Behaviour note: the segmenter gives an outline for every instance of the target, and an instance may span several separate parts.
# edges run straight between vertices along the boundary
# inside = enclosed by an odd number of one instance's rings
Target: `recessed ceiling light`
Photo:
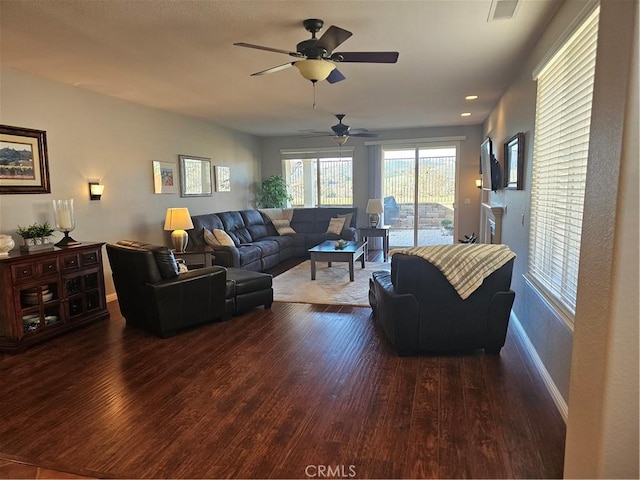
[[[474,100],[478,99],[478,95],[468,95],[464,97],[466,98],[464,99],[469,100]]]
[[[467,117],[471,116],[471,113],[469,112],[465,112],[461,114],[461,117]]]

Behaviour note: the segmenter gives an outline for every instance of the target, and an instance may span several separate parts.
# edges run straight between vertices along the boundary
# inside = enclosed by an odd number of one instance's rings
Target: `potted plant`
[[[19,248],[23,251],[31,251],[54,248],[53,246],[49,241],[48,237],[52,235],[54,231],[47,221],[42,224],[35,223],[25,227],[18,226],[17,232],[23,239],[25,244]]]
[[[49,238],[53,234],[54,230],[46,220],[43,224],[35,224],[36,239],[41,239],[41,244],[49,244]]]
[[[18,225],[17,234],[22,237],[26,245],[35,245],[36,231],[35,224],[27,227],[22,227]]]
[[[261,188],[258,193],[257,206],[263,208],[282,208],[286,207],[286,202],[294,198],[288,193],[285,181],[281,175],[273,175],[262,182]]]

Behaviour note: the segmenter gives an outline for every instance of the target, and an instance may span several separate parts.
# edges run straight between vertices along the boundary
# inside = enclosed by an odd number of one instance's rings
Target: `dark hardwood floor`
[[[95,324],[15,355],[0,355],[0,478],[103,478],[558,478],[562,477],[565,426],[543,384],[511,330],[500,357],[474,352],[462,355],[397,357],[373,323],[368,308],[275,303],[271,310],[258,309],[226,322],[206,325],[164,340],[126,326],[115,301],[109,304],[111,320]]]

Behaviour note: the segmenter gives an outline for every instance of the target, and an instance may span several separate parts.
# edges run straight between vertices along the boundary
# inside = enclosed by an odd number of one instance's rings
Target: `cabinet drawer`
[[[57,274],[59,271],[57,258],[52,258],[50,259],[27,263],[22,263],[11,266],[12,276],[14,283],[22,283],[51,275]]]
[[[78,254],[72,254],[74,255],[69,255],[63,256],[61,260],[62,262],[62,268],[65,270],[71,270],[78,269],[80,265],[79,261],[79,257]]]
[[[58,263],[56,258],[50,259],[38,262],[38,272],[40,276],[45,276],[51,274],[58,273]]]
[[[12,277],[15,283],[21,283],[27,281],[37,278],[37,271],[35,263],[22,263],[20,264],[11,265]]]
[[[83,253],[82,254],[81,256],[82,266],[92,266],[97,265],[99,260],[99,256],[97,251],[91,251]]]

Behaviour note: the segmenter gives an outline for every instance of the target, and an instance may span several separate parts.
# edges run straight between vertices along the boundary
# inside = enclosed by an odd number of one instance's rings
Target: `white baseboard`
[[[534,366],[541,376],[545,385],[566,425],[568,413],[568,408],[567,404],[557,388],[553,380],[544,365],[536,350],[514,312],[512,310],[510,322],[514,326],[523,345],[533,362]]]

